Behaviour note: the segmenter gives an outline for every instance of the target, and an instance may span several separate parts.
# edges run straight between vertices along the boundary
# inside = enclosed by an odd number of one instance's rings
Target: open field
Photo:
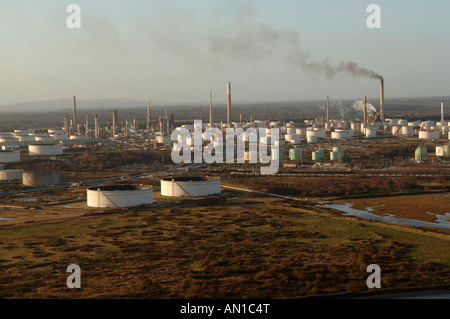
[[[342,216],[326,210],[304,204],[256,197],[235,196],[225,200],[210,199],[189,205],[170,207],[143,207],[132,210],[112,210],[102,213],[66,216],[60,219],[15,223],[0,220],[0,298],[194,298],[293,298],[345,294],[350,293],[365,294],[374,293],[366,287],[366,266],[375,262],[382,268],[382,287],[377,293],[416,288],[423,289],[450,285],[450,235],[384,224]],[[66,267],[74,262],[82,269],[82,289],[71,290],[66,287]],[[3,211],[0,216],[13,217],[14,211]]]

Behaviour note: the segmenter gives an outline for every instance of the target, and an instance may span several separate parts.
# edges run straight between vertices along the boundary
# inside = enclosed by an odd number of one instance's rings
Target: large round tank
[[[89,207],[116,208],[131,207],[149,204],[153,204],[153,190],[152,186],[138,187],[131,185],[109,185],[107,186],[92,187],[87,190],[87,204]]]
[[[295,149],[290,149],[289,154],[290,160],[302,160],[302,149],[298,148],[293,148]]]
[[[440,131],[436,130],[425,131],[421,130],[420,132],[419,130],[419,139],[439,139],[440,137]]]
[[[350,139],[350,135],[348,131],[340,131],[336,130],[335,132],[331,132],[331,139]]]
[[[36,187],[52,185],[56,185],[60,184],[60,175],[59,171],[53,170],[47,170],[45,171],[24,171],[22,174],[22,181],[23,185],[27,186]]]
[[[221,193],[221,182],[220,178],[187,177],[177,177],[173,178],[168,178],[161,180],[161,196],[186,197],[207,196]]]
[[[317,143],[318,139],[317,136],[307,136],[307,143],[310,144]]]
[[[426,147],[421,145],[421,146],[418,147],[415,152],[415,159],[418,160],[423,160],[427,158],[427,151]]]
[[[450,145],[445,145],[444,148],[444,157],[448,158],[449,156],[450,158]]]
[[[392,135],[397,136],[398,136],[401,129],[401,126],[397,125],[393,125],[392,127],[391,125],[391,131]]]
[[[366,138],[376,138],[377,132],[376,128],[369,127],[365,129],[365,134]]]
[[[273,149],[272,152],[272,160],[284,160],[284,150],[282,148],[278,148],[278,151],[275,150],[277,149]]]
[[[330,154],[330,160],[335,161],[339,159],[339,152],[331,151]]]
[[[315,161],[322,159],[320,157],[320,153],[317,151],[313,151],[312,154],[312,160]]]
[[[344,158],[344,147],[340,146],[336,146],[334,147],[333,148],[333,152],[337,152],[338,154],[338,158]]]
[[[46,156],[57,155],[62,155],[63,153],[63,145],[61,144],[30,144],[28,145],[29,155],[35,156],[42,155]]]
[[[292,127],[287,127],[286,132],[288,134],[296,134],[296,128]]]
[[[402,129],[402,134],[403,136],[407,136],[409,137],[413,136],[414,132],[414,127],[412,126],[407,125],[409,126],[407,126],[403,125],[401,131]]]
[[[8,163],[17,162],[21,160],[20,153],[20,151],[16,151],[0,150],[0,163]]]
[[[440,157],[444,157],[444,146],[436,146],[435,153],[436,156]]]
[[[21,181],[22,179],[22,170],[1,170],[0,173],[0,181]]]

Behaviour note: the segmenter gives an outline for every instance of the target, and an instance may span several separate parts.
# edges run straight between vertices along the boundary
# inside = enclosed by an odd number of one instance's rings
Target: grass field
[[[0,221],[0,297],[5,298],[268,298],[296,298],[310,296],[322,296],[353,293],[362,294],[373,293],[366,285],[366,266],[374,263],[380,265],[382,272],[382,288],[376,292],[383,292],[450,285],[450,235],[436,233],[344,217],[319,208],[283,201],[241,197],[203,205],[165,208],[142,208],[134,210],[95,214],[7,226],[8,221]],[[66,267],[70,264],[77,264],[81,267],[82,289],[68,289]]]

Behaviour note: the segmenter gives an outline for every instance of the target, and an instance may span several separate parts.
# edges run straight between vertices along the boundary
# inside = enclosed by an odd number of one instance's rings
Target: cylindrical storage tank
[[[439,139],[440,137],[440,131],[419,131],[419,139]]]
[[[297,138],[291,139],[289,142],[292,144],[296,145],[301,144],[301,138],[299,137]]]
[[[82,140],[89,139],[89,136],[85,135],[70,135],[69,139],[72,140]]]
[[[296,148],[294,149],[290,149],[289,154],[290,160],[302,160],[302,149]]]
[[[5,143],[18,142],[19,140],[18,138],[12,137],[0,137],[0,143]]]
[[[62,155],[63,153],[63,145],[61,144],[29,144],[28,147],[29,155],[35,156],[44,155],[42,156]]]
[[[48,133],[51,134],[55,135],[56,134],[64,134],[64,130],[60,129],[48,129]]]
[[[87,190],[87,206],[91,207],[108,208],[118,208],[131,207],[150,204],[153,204],[153,187],[149,186],[142,187],[138,187],[131,185],[107,185],[109,186],[92,187]]]
[[[344,147],[340,146],[337,146],[333,147],[333,152],[337,152],[338,153],[338,157],[340,158],[344,158]]]
[[[320,159],[324,159],[324,149],[319,148],[316,152],[318,153],[319,160]]]
[[[296,134],[296,128],[292,127],[287,127],[286,133],[289,134]]]
[[[47,141],[49,140],[49,137],[41,136],[35,136],[35,140],[36,142]]]
[[[319,152],[315,151],[313,151],[312,154],[312,160],[315,161],[320,160],[320,156]]]
[[[365,131],[366,138],[376,138],[377,130],[374,128],[366,128]]]
[[[220,178],[187,177],[177,177],[173,178],[168,178],[161,180],[161,196],[184,197],[188,197],[205,196],[219,194],[221,193],[221,182]]]
[[[306,128],[297,128],[295,133],[296,135],[305,136],[306,134]]]
[[[272,155],[271,153],[272,159],[273,160],[284,160],[284,150],[282,148],[278,148],[278,151],[275,150],[277,149],[272,149]]]
[[[331,139],[350,139],[350,135],[348,131],[334,131],[336,132],[331,132]]]
[[[339,152],[331,151],[330,154],[330,160],[335,161],[339,159]]]
[[[36,187],[52,185],[56,185],[60,184],[60,175],[59,171],[53,170],[47,170],[45,171],[24,171],[22,174],[22,181],[23,185],[27,186]]]
[[[17,162],[21,160],[20,153],[20,151],[14,151],[0,150],[0,163],[8,163]]]
[[[423,160],[427,158],[427,151],[426,147],[425,147],[421,145],[421,146],[418,147],[415,152],[415,159],[418,160]]]
[[[20,142],[24,142],[35,141],[35,137],[33,136],[18,136],[18,141]]]
[[[444,148],[444,157],[448,158],[449,156],[450,158],[450,145],[445,145]]]
[[[409,125],[407,126],[402,126],[402,135],[405,136],[413,136],[414,132],[414,130],[413,126],[409,126]]]
[[[310,144],[317,143],[318,139],[317,136],[307,136],[307,143]]]
[[[21,181],[22,179],[22,170],[1,170],[0,173],[0,181]]]
[[[392,135],[397,136],[398,136],[401,128],[401,126],[395,125],[393,125],[391,129],[391,131]]]
[[[444,157],[444,146],[436,146],[435,155],[438,157]]]
[[[286,134],[285,136],[285,140],[287,141],[296,140],[300,139],[301,141],[301,135],[293,134]]]
[[[61,140],[68,140],[69,138],[67,134],[52,134],[51,136],[52,140],[60,141]]]

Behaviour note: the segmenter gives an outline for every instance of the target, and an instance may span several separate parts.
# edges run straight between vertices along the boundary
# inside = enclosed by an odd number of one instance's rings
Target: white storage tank
[[[22,179],[22,170],[0,170],[0,181],[21,181]]]
[[[307,136],[307,142],[308,144],[312,144],[317,143],[318,139],[317,136]]]
[[[198,177],[195,176],[191,177],[178,177],[162,179],[161,182],[161,196],[184,197],[192,197],[213,195],[221,193],[221,182],[220,178],[210,178]]]
[[[0,150],[0,163],[8,163],[17,162],[21,160],[20,153],[20,151],[14,151],[4,150]]]
[[[41,156],[39,155],[47,156],[58,155],[62,155],[63,153],[63,145],[61,144],[54,144],[48,143],[50,144],[29,144],[28,147],[29,155],[36,156]]]
[[[132,185],[109,185],[107,186],[92,187],[87,190],[87,204],[89,207],[108,208],[118,208],[131,207],[150,204],[153,204],[153,186],[139,186],[139,187]]]
[[[420,131],[419,132],[419,139],[439,139],[440,137],[440,131],[436,130],[432,131],[433,130],[428,131],[424,131],[422,130]]]
[[[375,128],[370,127],[365,129],[365,134],[366,138],[376,138],[377,133],[377,129]]]
[[[350,133],[348,131],[336,130],[335,132],[331,132],[331,139],[350,139]]]
[[[407,136],[410,137],[414,135],[414,128],[415,127],[407,125],[409,126],[402,126],[402,134],[403,136]]]
[[[23,185],[27,186],[36,187],[52,185],[56,185],[60,184],[60,175],[59,171],[53,170],[46,170],[44,171],[23,171],[22,176],[22,181]]]

